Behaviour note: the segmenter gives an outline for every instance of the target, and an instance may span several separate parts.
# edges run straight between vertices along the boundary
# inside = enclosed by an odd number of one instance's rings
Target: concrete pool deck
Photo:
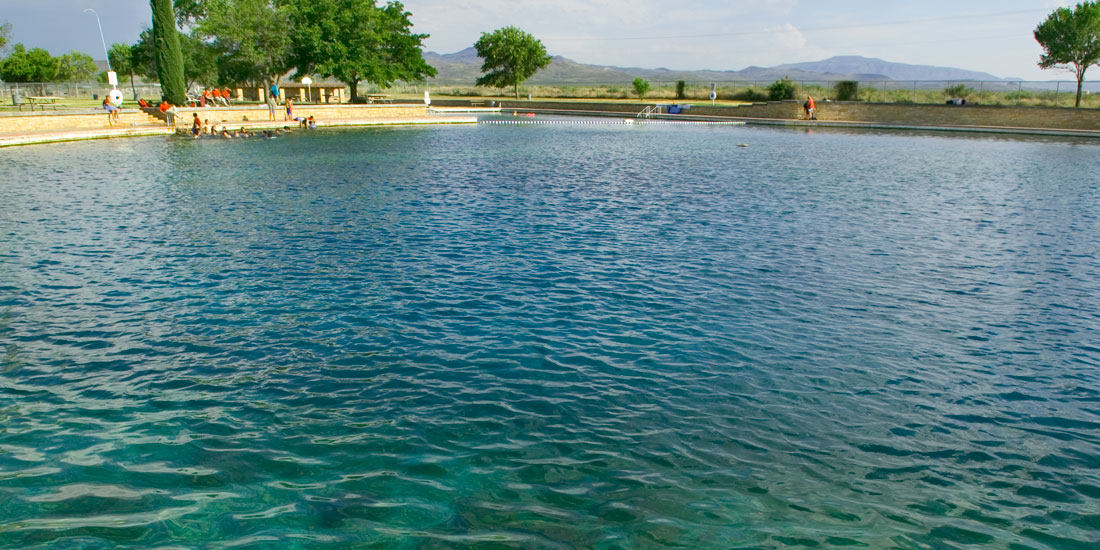
[[[180,133],[190,134],[191,113],[196,113],[202,119],[234,130],[244,128],[255,131],[281,128],[287,125],[295,129],[300,125],[295,121],[284,121],[282,108],[278,112],[279,120],[271,121],[266,107],[248,105],[228,108],[192,108],[180,109],[174,126],[162,122],[164,115],[154,110],[141,111],[125,110],[123,123],[108,127],[103,121],[105,117],[101,111],[57,114],[49,113],[36,113],[31,116],[7,115],[0,122],[0,147],[127,137],[162,136]],[[477,117],[437,112],[430,112],[424,104],[364,105],[344,105],[313,105],[295,106],[294,116],[314,116],[318,127],[349,127],[451,124],[476,124]]]
[[[46,130],[34,130],[22,132],[14,132],[0,133],[0,147],[90,140],[133,137],[164,136],[175,134],[174,128],[163,125],[146,125],[148,126],[124,127],[87,128]]]
[[[930,105],[819,103],[819,121],[800,120],[801,102],[783,101],[729,107],[697,105],[681,114],[652,114],[648,120],[713,122],[809,129],[822,128],[1000,134],[1063,137],[1100,138],[1100,113],[1095,110],[1023,107],[957,107]],[[97,111],[56,115],[36,113],[30,117],[3,116],[0,125],[0,147],[20,145],[127,137],[190,134],[191,112],[199,113],[200,118],[234,129],[264,130],[299,125],[294,121],[270,120],[266,106],[241,105],[227,108],[181,108],[174,127],[156,120],[163,115],[152,110],[144,112],[124,110],[124,125],[102,126],[103,112]],[[430,106],[419,104],[353,105],[295,105],[294,116],[315,116],[319,127],[391,126],[437,124],[473,124],[478,122],[476,115],[521,113],[631,119],[647,104],[552,101],[503,101],[492,107],[471,104],[470,100],[441,100]],[[85,119],[95,120],[93,129]],[[23,128],[17,124],[19,120],[27,121]],[[51,121],[60,127],[48,128]]]
[[[844,128],[898,131],[929,131],[1094,138],[1100,138],[1100,110],[1051,107],[984,105],[955,106],[951,105],[848,102],[818,102],[818,121],[802,120],[802,102],[797,100],[776,101],[736,105],[711,105],[700,102],[668,100],[629,103],[558,100],[510,101],[504,99],[498,103],[506,115],[512,112],[594,117],[635,118],[646,108],[666,107],[675,102],[686,106],[680,114],[668,114],[661,109],[645,118],[662,120],[699,121],[740,121],[750,125],[780,126],[798,128]],[[471,100],[436,100],[442,106],[469,106]]]
[[[1004,126],[983,126],[924,124],[911,124],[834,120],[809,120],[705,115],[674,115],[660,114],[638,120],[692,121],[701,122],[739,122],[749,125],[774,126],[811,129],[822,128],[871,129],[897,131],[927,131],[965,133],[1008,134],[1043,136],[1100,138],[1100,130],[1044,128]],[[567,110],[528,108],[509,109],[522,112],[549,115],[581,116],[590,117],[634,118],[635,114],[622,112]]]

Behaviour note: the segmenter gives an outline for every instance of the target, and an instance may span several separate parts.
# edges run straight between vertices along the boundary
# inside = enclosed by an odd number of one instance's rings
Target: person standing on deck
[[[815,104],[814,100],[811,96],[807,96],[806,107],[807,118],[810,120],[816,120],[815,108]]]

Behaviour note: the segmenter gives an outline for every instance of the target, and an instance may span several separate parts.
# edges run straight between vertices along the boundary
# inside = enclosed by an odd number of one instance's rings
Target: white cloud
[[[804,36],[795,26],[788,23],[788,24],[770,28],[763,39],[776,47],[786,50],[800,50],[806,46],[806,40]]]

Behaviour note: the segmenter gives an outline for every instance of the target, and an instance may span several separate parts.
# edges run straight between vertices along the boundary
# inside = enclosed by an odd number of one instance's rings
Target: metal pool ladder
[[[650,118],[654,115],[658,115],[662,114],[662,105],[653,105],[652,106],[648,106],[636,115],[636,118]]]

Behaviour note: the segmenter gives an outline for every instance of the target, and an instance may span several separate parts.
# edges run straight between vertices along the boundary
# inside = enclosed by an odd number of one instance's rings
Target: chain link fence
[[[820,100],[824,98],[870,102],[934,104],[956,99],[965,100],[969,104],[1003,105],[1074,106],[1077,86],[1076,81],[1041,81],[1009,80],[991,81],[948,80],[865,80],[855,81],[833,80],[793,80],[796,99],[811,95]],[[709,100],[713,88],[719,100],[750,101],[764,101],[769,99],[769,88],[777,81],[773,79],[701,81],[684,81],[682,96],[677,94],[678,81],[650,80],[646,100],[682,99],[692,101]],[[521,95],[542,98],[638,99],[631,82],[557,82],[541,81],[536,77],[521,86]],[[478,87],[468,84],[432,81],[431,88],[437,94],[459,96],[510,96],[512,90]],[[1100,86],[1100,82],[1092,83],[1086,81],[1083,88],[1082,107],[1100,107]],[[838,84],[856,82],[855,86],[845,86],[856,93],[853,98],[838,97]]]
[[[0,82],[0,97],[4,103],[9,105],[14,104],[13,97],[46,96],[68,99],[102,99],[111,88],[109,85],[97,82],[49,82],[27,83],[6,83]],[[142,83],[132,85],[120,82],[119,89],[127,100],[136,100],[136,97],[159,100],[161,93],[159,84]]]
[[[1077,81],[1028,81],[1024,80],[976,81],[952,80],[862,80],[856,81],[854,100],[867,102],[940,104],[957,98],[971,104],[1001,105],[1074,106]],[[645,100],[668,100],[709,101],[712,88],[719,100],[762,101],[769,99],[768,88],[776,82],[773,78],[756,80],[684,81],[682,97],[677,94],[678,81],[651,80]],[[523,97],[574,99],[638,99],[631,82],[556,82],[542,81],[536,77],[521,86]],[[0,83],[0,105],[16,105],[14,96],[49,96],[68,99],[101,99],[111,87],[99,82]],[[511,90],[477,87],[469,83],[455,83],[432,81],[428,83],[398,83],[385,90],[365,82],[360,84],[361,93],[421,94],[427,88],[436,94],[463,97],[498,97],[511,95]],[[837,96],[838,84],[854,81],[828,80],[794,80],[796,99],[811,95],[818,99],[846,99]],[[121,82],[119,88],[128,102],[140,97],[152,100],[160,100],[160,84]],[[1100,84],[1085,81],[1082,107],[1100,107]]]

